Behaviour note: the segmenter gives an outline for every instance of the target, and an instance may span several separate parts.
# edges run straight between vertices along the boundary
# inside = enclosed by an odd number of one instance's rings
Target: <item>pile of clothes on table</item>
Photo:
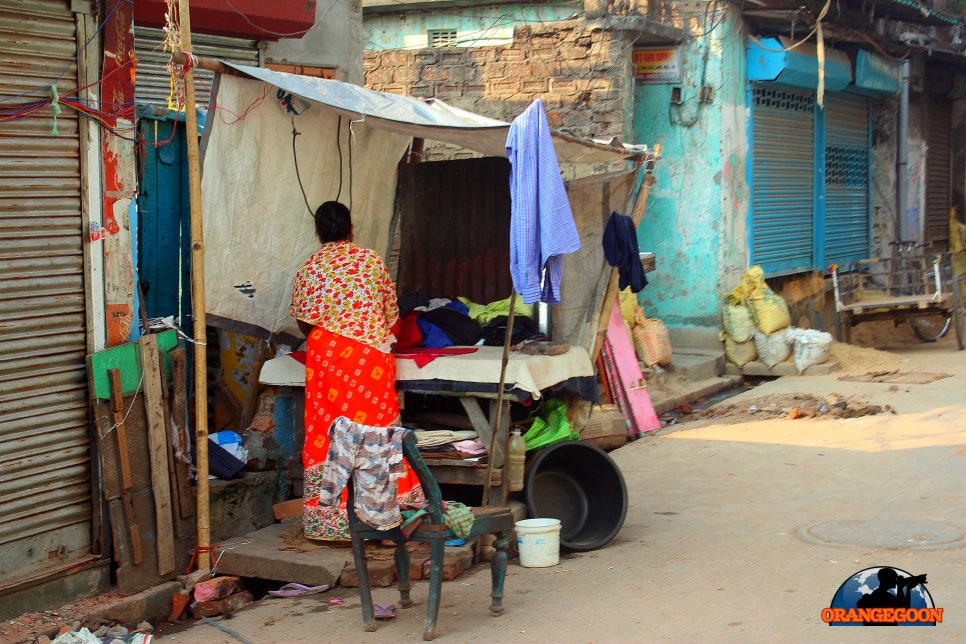
[[[418,292],[412,292],[399,298],[401,320],[396,330],[396,349],[417,348],[440,348],[452,346],[472,346],[477,345],[502,346],[505,341],[510,302],[509,298],[484,305],[475,303],[467,298],[429,298]],[[518,301],[515,307],[511,344],[517,344],[529,340],[547,340],[540,332],[533,316],[532,306]]]

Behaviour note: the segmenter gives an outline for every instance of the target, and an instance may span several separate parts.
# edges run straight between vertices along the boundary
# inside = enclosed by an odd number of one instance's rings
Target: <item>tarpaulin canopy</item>
[[[442,102],[382,93],[338,81],[314,78],[231,64],[242,76],[219,74],[215,77],[213,105],[207,117],[203,142],[202,206],[204,220],[206,313],[211,324],[285,343],[302,337],[288,311],[295,272],[318,247],[311,212],[323,201],[338,200],[351,207],[355,242],[389,256],[392,235],[397,165],[415,137],[450,143],[491,156],[504,156],[509,124],[449,106]],[[553,142],[560,162],[573,164],[608,163],[627,158],[636,152],[556,134]],[[458,213],[454,213],[453,225],[458,225]]]
[[[506,156],[505,145],[510,124],[451,106],[435,98],[423,99],[375,91],[359,86],[339,81],[278,72],[265,68],[226,63],[225,65],[291,94],[322,104],[353,120],[364,120],[374,127],[403,135],[454,144],[490,156]],[[557,132],[552,135],[560,164],[598,164],[618,161],[637,150],[635,146],[610,145],[590,140],[583,140]]]

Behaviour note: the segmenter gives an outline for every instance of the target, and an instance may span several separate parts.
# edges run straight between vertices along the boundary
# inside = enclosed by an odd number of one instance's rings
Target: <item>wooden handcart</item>
[[[908,321],[918,337],[925,342],[933,342],[946,335],[950,328],[954,329],[959,350],[966,348],[966,337],[962,309],[962,283],[953,277],[952,259],[950,253],[933,253],[920,255],[898,254],[894,257],[865,259],[842,265],[832,265],[830,269],[835,299],[835,323],[837,338],[846,343],[851,339],[851,329],[859,323],[874,320],[892,320],[895,326]]]

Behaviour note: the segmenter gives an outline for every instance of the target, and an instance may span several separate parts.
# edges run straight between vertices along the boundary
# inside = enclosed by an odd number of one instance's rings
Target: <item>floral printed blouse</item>
[[[300,320],[381,349],[390,337],[392,327],[399,318],[396,293],[387,268],[381,257],[374,251],[344,240],[325,244],[297,271],[292,298],[291,315]]]

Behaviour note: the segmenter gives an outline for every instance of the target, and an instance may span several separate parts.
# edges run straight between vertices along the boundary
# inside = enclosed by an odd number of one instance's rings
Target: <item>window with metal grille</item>
[[[842,186],[852,188],[863,188],[867,186],[868,180],[868,150],[863,148],[843,146],[827,146],[825,153],[826,175],[826,185],[833,186]]]
[[[455,45],[457,38],[457,29],[443,29],[439,30],[428,30],[428,47],[437,47]]]
[[[754,92],[754,103],[756,107],[760,107],[789,110],[791,111],[811,113],[814,108],[815,96],[799,92],[785,91],[777,88],[757,87]]]

